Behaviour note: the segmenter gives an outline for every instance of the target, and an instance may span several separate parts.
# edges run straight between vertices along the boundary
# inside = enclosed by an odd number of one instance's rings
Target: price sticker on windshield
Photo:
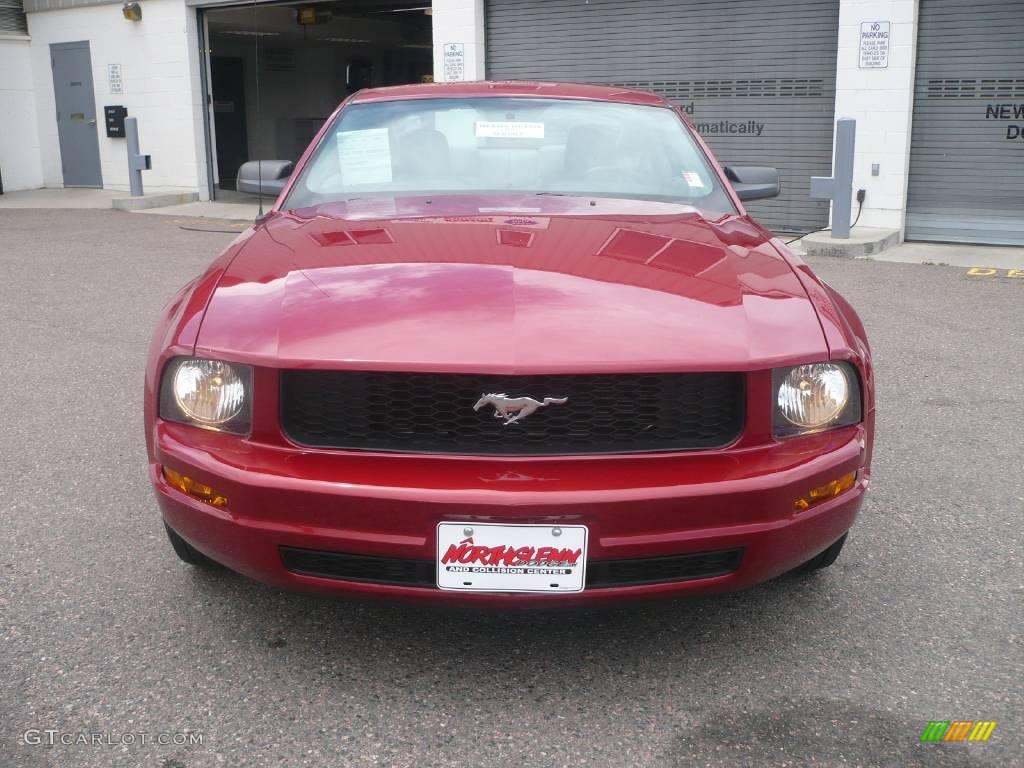
[[[705,185],[701,177],[698,173],[691,171],[684,171],[683,174],[685,180],[688,186],[692,188],[703,188]]]
[[[388,129],[381,128],[338,132],[337,143],[342,180],[347,184],[373,184],[388,183],[392,181],[392,163]]]
[[[475,134],[477,138],[538,139],[543,139],[545,134],[544,129],[544,123],[520,121],[476,121],[475,126]]]

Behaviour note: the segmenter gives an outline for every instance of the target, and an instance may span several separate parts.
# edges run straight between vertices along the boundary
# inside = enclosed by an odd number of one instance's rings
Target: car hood
[[[722,370],[752,369],[827,358],[827,348],[815,310],[789,264],[773,248],[764,232],[744,217],[730,216],[711,222],[693,209],[672,205],[588,203],[574,207],[560,199],[555,209],[480,206],[473,215],[403,215],[396,209],[361,217],[351,211],[275,213],[258,228],[223,276],[210,301],[198,338],[197,353],[270,366],[491,372]]]

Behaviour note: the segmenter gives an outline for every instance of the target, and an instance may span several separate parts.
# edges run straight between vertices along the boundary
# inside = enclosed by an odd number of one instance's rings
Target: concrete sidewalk
[[[101,189],[70,188],[54,189],[42,189],[7,192],[0,196],[0,209],[111,209],[113,199],[126,196],[125,192]]]
[[[870,260],[900,263],[909,263],[974,268],[991,268],[999,270],[1024,270],[1024,247],[1012,246],[989,246],[969,244],[912,242],[905,242],[871,255],[852,257],[861,260]],[[796,241],[788,247],[803,256],[807,256],[807,250],[803,246],[803,241]],[[821,258],[845,258],[838,256],[825,256]],[[785,242],[787,237],[780,235],[781,239]]]
[[[1024,247],[1006,246],[983,246],[968,244],[955,244],[912,242],[906,242],[872,257],[879,261],[941,265],[971,268],[993,268],[1003,270],[1024,270]]]
[[[198,199],[196,193],[179,189],[151,188],[142,196],[133,196],[127,191],[119,190],[84,188],[43,188],[32,190],[20,190],[0,195],[0,209],[104,209],[135,210],[184,204]]]
[[[194,193],[184,193],[178,190],[150,189],[143,197],[131,197],[129,193],[121,190],[75,188],[45,188],[10,192],[0,195],[0,209],[118,209],[132,212],[193,218],[207,218],[252,222],[258,214],[259,206],[255,197],[235,192],[221,191],[217,201],[197,201]],[[268,210],[273,204],[273,198],[264,198],[264,210]]]
[[[186,217],[208,218],[235,221],[245,221],[252,222],[258,215],[259,207],[254,198],[249,198],[254,202],[228,201],[198,201],[163,207],[159,207],[136,211],[137,213]],[[264,199],[264,211],[269,210],[274,203],[274,199]]]

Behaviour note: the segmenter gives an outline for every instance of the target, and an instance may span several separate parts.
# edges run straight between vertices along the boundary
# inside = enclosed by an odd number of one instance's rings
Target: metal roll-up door
[[[831,176],[839,0],[628,0],[488,0],[486,7],[486,74],[489,79],[532,79],[612,84],[656,92],[685,109],[722,163],[740,165],[774,165],[780,170],[784,193],[777,199],[752,203],[748,208],[763,224],[778,231],[804,231],[827,226],[829,202],[809,200],[809,179],[812,175]]]
[[[1024,245],[1024,0],[922,0],[919,11],[918,47],[907,210],[906,238],[919,240],[1016,245]]]

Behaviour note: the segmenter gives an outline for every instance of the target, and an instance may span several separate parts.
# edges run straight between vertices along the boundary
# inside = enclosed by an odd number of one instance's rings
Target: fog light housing
[[[166,481],[173,487],[189,496],[218,508],[225,508],[228,503],[228,498],[206,485],[197,482],[191,478],[168,468],[163,466],[163,475]]]
[[[799,512],[807,511],[813,507],[838,496],[854,487],[859,472],[853,471],[811,490],[804,496],[794,501],[794,511]]]

